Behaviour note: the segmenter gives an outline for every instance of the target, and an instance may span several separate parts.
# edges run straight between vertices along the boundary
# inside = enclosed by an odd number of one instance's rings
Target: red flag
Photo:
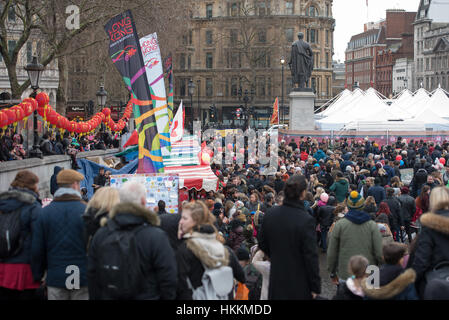
[[[279,111],[278,102],[278,98],[276,98],[273,107],[273,113],[270,120],[270,125],[279,124]]]

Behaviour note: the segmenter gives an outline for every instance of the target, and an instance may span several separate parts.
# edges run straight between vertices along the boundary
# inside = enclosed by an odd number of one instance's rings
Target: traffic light
[[[236,111],[236,115],[237,119],[240,119],[242,115],[243,111],[241,108],[238,108]]]

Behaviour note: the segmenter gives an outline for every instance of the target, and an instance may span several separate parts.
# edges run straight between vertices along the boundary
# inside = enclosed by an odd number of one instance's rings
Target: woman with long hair
[[[110,187],[102,187],[96,191],[91,199],[88,203],[84,215],[83,213],[83,218],[85,225],[85,239],[87,247],[98,229],[106,224],[108,215],[111,210],[114,206],[120,202],[119,197],[119,192],[117,189]]]
[[[372,196],[368,196],[365,201],[365,203],[362,211],[366,212],[367,213],[371,215],[372,220],[375,220],[377,215],[376,216],[378,209],[375,200],[376,199]]]
[[[32,273],[31,256],[31,246],[32,234],[42,209],[38,193],[38,187],[39,179],[35,174],[28,170],[18,171],[14,180],[11,184],[9,190],[0,194],[0,222],[3,226],[9,219],[8,230],[8,240],[9,248],[5,251],[4,249],[0,250],[0,300],[28,300],[37,298],[36,289],[40,288],[40,282],[34,281]],[[3,234],[0,237],[0,242],[7,241]],[[6,244],[2,244],[1,248],[7,248]],[[20,227],[14,229],[14,225]]]
[[[210,212],[205,204],[200,201],[196,201],[183,206],[181,217],[178,228],[178,238],[184,240],[178,249],[176,254],[178,267],[178,283],[177,298],[181,300],[197,300],[201,299],[198,288],[202,286],[202,278],[205,271],[212,269],[214,270],[223,267],[229,266],[232,270],[233,277],[241,283],[245,283],[245,277],[244,272],[239,263],[237,258],[230,248],[225,246],[217,239],[218,233],[214,225],[215,218]],[[231,289],[228,293],[232,293],[233,281],[231,278],[229,285]]]

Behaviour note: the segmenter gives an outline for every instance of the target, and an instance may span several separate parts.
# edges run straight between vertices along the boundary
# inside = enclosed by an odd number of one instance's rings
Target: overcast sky
[[[387,9],[404,9],[407,11],[416,12],[418,9],[420,0],[369,0],[368,10],[367,11],[366,0],[333,0],[333,15],[336,22],[334,37],[334,48],[335,54],[333,58],[342,62],[344,62],[345,57],[344,53],[351,36],[363,32],[363,27],[365,22],[370,21],[375,22],[385,18],[385,13]]]

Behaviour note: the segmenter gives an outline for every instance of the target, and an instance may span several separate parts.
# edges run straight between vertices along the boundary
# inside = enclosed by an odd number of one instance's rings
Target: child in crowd
[[[365,280],[367,275],[366,272],[366,268],[368,267],[369,263],[368,259],[360,255],[351,257],[349,261],[348,266],[348,271],[352,276],[346,280],[341,280],[338,286],[336,295],[334,296],[333,300],[364,300],[364,293],[362,288],[362,284]]]

